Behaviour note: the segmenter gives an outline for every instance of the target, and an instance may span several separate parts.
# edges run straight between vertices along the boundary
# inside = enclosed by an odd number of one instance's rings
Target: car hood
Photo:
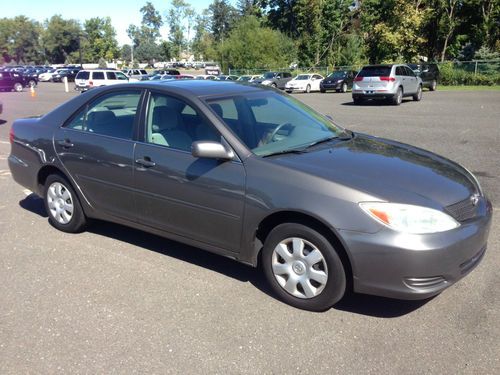
[[[412,146],[384,139],[357,134],[353,139],[346,141],[335,140],[326,144],[321,144],[307,152],[299,154],[288,154],[276,157],[272,157],[276,163],[310,174],[362,191],[380,199],[400,203],[433,205],[445,207],[465,199],[479,191],[472,175],[465,169],[458,164],[435,154]]]

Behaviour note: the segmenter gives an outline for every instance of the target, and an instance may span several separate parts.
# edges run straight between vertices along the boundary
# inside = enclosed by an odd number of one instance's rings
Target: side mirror
[[[229,150],[225,147],[221,143],[212,141],[195,141],[191,147],[193,157],[202,158],[216,159],[227,160],[232,160],[234,157],[234,152],[231,150]]]

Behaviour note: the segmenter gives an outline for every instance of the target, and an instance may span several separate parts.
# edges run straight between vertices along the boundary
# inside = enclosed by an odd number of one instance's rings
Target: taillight
[[[13,127],[11,126],[9,134],[9,139],[11,146],[14,142],[14,134]]]
[[[355,77],[354,80],[356,82],[362,81],[363,79],[363,77]]]
[[[392,77],[383,76],[378,78],[382,81],[394,82],[396,80],[394,79],[396,78]]]

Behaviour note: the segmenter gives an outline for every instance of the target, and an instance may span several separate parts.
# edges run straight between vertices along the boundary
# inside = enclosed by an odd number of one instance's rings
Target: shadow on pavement
[[[27,210],[36,214],[44,218],[48,217],[43,200],[43,199],[33,193],[32,193],[18,203],[20,204],[19,205],[26,210]]]
[[[214,271],[232,278],[241,282],[249,282],[261,291],[274,298],[275,297],[268,285],[261,270],[238,262],[231,259],[155,235],[121,225],[98,220],[93,220],[87,230],[88,232],[122,241],[133,245]],[[427,303],[430,299],[419,301],[404,301],[360,294],[348,293],[344,299],[335,305],[332,309],[380,318],[392,318],[402,316],[410,313]],[[42,199],[35,194],[31,194],[19,202],[21,207],[44,218],[48,217]]]
[[[5,120],[1,120],[0,118],[0,125],[4,125],[4,124],[8,122]]]

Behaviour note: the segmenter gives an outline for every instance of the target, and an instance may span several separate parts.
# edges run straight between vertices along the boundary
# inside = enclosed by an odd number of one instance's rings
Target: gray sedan
[[[16,120],[11,129],[12,150],[8,160],[13,179],[43,197],[51,225],[66,232],[83,231],[90,218],[107,220],[151,232],[262,268],[271,288],[280,299],[296,307],[317,311],[325,310],[340,300],[347,290],[403,299],[420,299],[434,296],[460,279],[477,266],[485,253],[493,208],[475,177],[462,166],[430,152],[389,140],[355,133],[340,127],[295,99],[270,88],[231,82],[175,80],[118,85],[92,90],[69,101],[43,117]]]

